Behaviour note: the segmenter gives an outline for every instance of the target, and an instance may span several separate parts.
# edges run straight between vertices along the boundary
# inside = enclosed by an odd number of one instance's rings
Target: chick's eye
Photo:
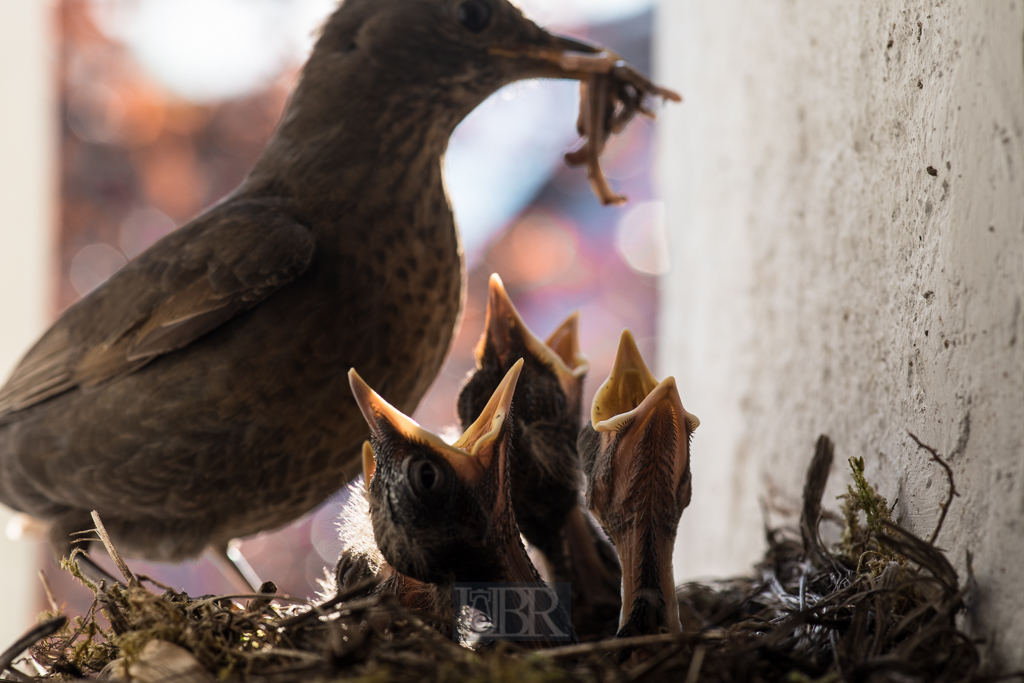
[[[484,0],[468,0],[457,7],[457,17],[459,22],[466,28],[475,33],[481,32],[489,25],[492,15],[492,11],[490,5]]]
[[[410,470],[410,478],[414,488],[421,493],[430,493],[435,491],[440,488],[442,476],[440,469],[434,464],[427,460],[422,460],[413,464]]]

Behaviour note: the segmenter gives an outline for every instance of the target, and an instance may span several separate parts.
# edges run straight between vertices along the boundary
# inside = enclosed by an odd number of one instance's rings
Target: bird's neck
[[[599,547],[608,545],[607,541],[601,536],[601,532],[593,527],[582,506],[578,504],[572,510],[561,535],[564,545],[565,578],[559,580],[568,580],[577,585],[587,599],[615,601],[620,599],[619,591],[621,582],[621,573],[618,566],[603,557]]]
[[[472,108],[464,104],[457,105],[430,87],[405,84],[401,89],[388,90],[388,78],[355,68],[340,70],[332,80],[310,66],[294,92],[277,130],[240,192],[286,196],[304,207],[327,206],[329,211],[364,212],[368,215],[379,215],[397,202],[418,202],[425,192],[444,198],[441,161],[454,128]]]
[[[373,215],[403,199],[416,197],[426,189],[442,192],[441,162],[450,133],[442,127],[395,117],[385,117],[373,122],[361,121],[354,117],[331,126],[326,126],[310,134],[301,134],[302,125],[285,122],[279,132],[270,143],[240,191],[250,190],[259,194],[268,193],[289,198],[301,205],[354,204],[356,209]]]
[[[509,583],[541,583],[541,577],[532,563],[518,534],[507,540],[501,550],[503,575],[498,580]]]
[[[614,537],[615,544],[619,552],[622,572],[622,603],[619,634],[628,636],[655,634],[660,632],[679,633],[680,627],[672,564],[672,554],[675,536],[661,538],[649,527],[631,525]]]

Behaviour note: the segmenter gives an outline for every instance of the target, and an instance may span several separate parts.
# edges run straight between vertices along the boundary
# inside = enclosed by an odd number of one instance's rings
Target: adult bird
[[[343,369],[355,366],[400,409],[411,413],[437,373],[451,339],[461,302],[462,255],[442,179],[441,160],[454,127],[490,94],[509,82],[532,77],[587,78],[583,65],[596,68],[595,48],[548,34],[505,0],[347,0],[327,20],[275,134],[245,182],[225,199],[145,251],[64,314],[26,355],[0,393],[0,502],[50,523],[49,539],[57,556],[69,553],[72,533],[91,528],[90,510],[97,510],[121,552],[160,561],[179,561],[238,537],[283,525],[313,508],[358,473],[366,426],[350,394]],[[604,69],[621,69],[621,63],[606,59]]]

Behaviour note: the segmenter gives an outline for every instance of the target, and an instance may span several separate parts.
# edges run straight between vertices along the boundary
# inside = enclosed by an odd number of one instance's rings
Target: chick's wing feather
[[[224,204],[162,239],[70,308],[23,358],[0,393],[0,418],[72,389],[93,387],[133,372],[154,358],[183,348],[245,310],[250,309],[304,272],[313,258],[315,240],[308,229],[275,206],[260,202]]]

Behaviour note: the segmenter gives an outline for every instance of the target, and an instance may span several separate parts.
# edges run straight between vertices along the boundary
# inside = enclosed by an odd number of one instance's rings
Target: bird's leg
[[[580,452],[588,480],[587,503],[615,543],[622,566],[622,609],[618,634],[623,637],[663,632],[678,633],[680,629],[672,568],[672,551],[679,519],[690,498],[689,440],[699,421],[683,408],[673,377],[658,383],[645,365],[628,330],[623,335],[610,377],[595,395],[590,422],[580,434]]]
[[[252,567],[241,553],[237,543],[231,542],[226,545],[209,545],[204,554],[217,568],[234,589],[244,593],[258,593],[262,582]]]

